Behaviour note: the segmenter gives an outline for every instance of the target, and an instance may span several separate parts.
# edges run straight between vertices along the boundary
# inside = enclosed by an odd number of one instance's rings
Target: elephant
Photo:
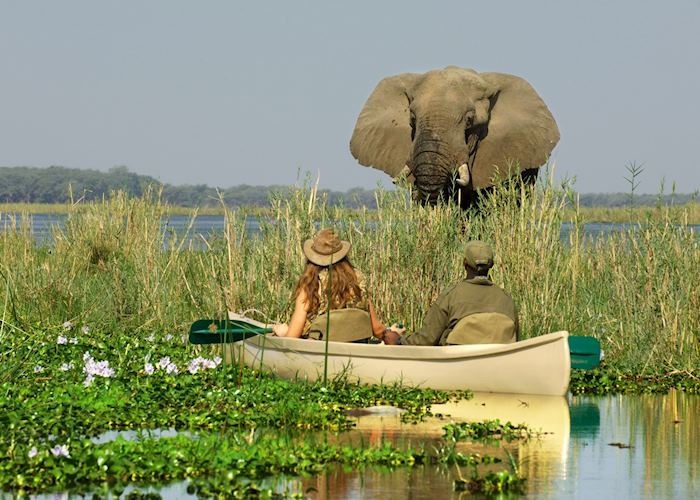
[[[395,178],[407,177],[415,186],[415,193],[420,203],[434,205],[440,200],[458,199],[463,209],[472,206],[478,198],[479,192],[487,190],[500,180],[521,179],[531,184],[535,182],[539,167],[546,163],[560,136],[556,122],[544,102],[525,79],[510,74],[489,72],[479,73],[472,69],[450,66],[424,73],[404,73],[382,79],[369,97],[359,115],[350,142],[350,151],[360,164],[380,169]]]

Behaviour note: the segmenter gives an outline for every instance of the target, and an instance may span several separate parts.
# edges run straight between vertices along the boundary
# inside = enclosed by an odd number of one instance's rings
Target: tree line
[[[216,206],[220,203],[217,188],[202,184],[196,185],[179,185],[165,184],[152,177],[131,172],[124,166],[114,167],[105,172],[91,169],[82,169],[53,166],[48,168],[28,167],[0,167],[0,203],[64,203],[82,198],[87,201],[101,200],[115,190],[122,190],[133,196],[142,196],[149,186],[161,189],[163,200],[172,205],[186,207],[198,207]],[[591,193],[578,195],[580,205],[586,207],[621,207],[663,204],[681,204],[697,200],[696,194]],[[281,185],[263,186],[239,185],[231,187],[218,189],[228,206],[268,206],[271,193],[285,194],[291,187]],[[328,190],[318,190],[321,196],[327,196],[329,204],[355,208],[366,206],[373,209],[376,205],[375,190],[353,188],[344,192]]]
[[[114,167],[105,172],[96,170],[53,166],[48,168],[26,167],[0,167],[0,203],[64,203],[81,199],[88,201],[101,200],[115,190],[122,190],[133,196],[142,196],[150,186],[161,190],[161,198],[171,205],[186,207],[201,207],[216,206],[220,205],[219,192],[227,204],[232,207],[243,206],[268,206],[271,193],[275,193],[283,196],[292,187],[280,185],[262,186],[241,185],[225,188],[216,188],[204,184],[192,185],[174,185],[160,182],[152,177],[135,173],[122,166]],[[356,208],[362,206],[375,207],[374,190],[354,188],[344,192],[319,189],[319,196],[327,196],[330,204]]]

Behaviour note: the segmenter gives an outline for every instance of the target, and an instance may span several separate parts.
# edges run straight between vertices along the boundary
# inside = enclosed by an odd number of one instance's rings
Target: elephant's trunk
[[[452,132],[448,130],[438,130],[432,128],[422,130],[416,135],[413,151],[408,165],[415,178],[415,183],[421,202],[431,204],[435,204],[448,193],[448,189],[456,175],[458,175],[458,168],[465,162],[464,146],[455,146],[454,141],[449,141]]]

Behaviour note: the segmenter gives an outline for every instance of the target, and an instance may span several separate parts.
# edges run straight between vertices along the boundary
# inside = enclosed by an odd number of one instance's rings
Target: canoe
[[[329,379],[345,375],[350,380],[365,384],[399,384],[443,390],[471,390],[475,392],[562,396],[566,394],[570,378],[571,362],[567,331],[559,331],[509,344],[452,345],[448,346],[399,346],[328,342],[327,375]],[[232,345],[234,350],[243,352],[245,364],[252,368],[269,370],[283,378],[314,381],[323,379],[326,342],[264,335],[254,335]]]

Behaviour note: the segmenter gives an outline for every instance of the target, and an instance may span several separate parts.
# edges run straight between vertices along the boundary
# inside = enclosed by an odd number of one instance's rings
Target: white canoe
[[[467,389],[478,392],[563,396],[567,392],[570,375],[570,356],[566,331],[561,331],[509,344],[452,345],[448,346],[398,346],[328,342],[328,358],[327,375],[329,380],[344,375],[350,380],[366,384],[387,384],[400,383],[404,385],[445,390],[460,390]],[[242,342],[245,363],[250,367],[269,370],[286,379],[303,379],[313,381],[323,379],[326,342],[322,341],[266,336],[254,336]]]

